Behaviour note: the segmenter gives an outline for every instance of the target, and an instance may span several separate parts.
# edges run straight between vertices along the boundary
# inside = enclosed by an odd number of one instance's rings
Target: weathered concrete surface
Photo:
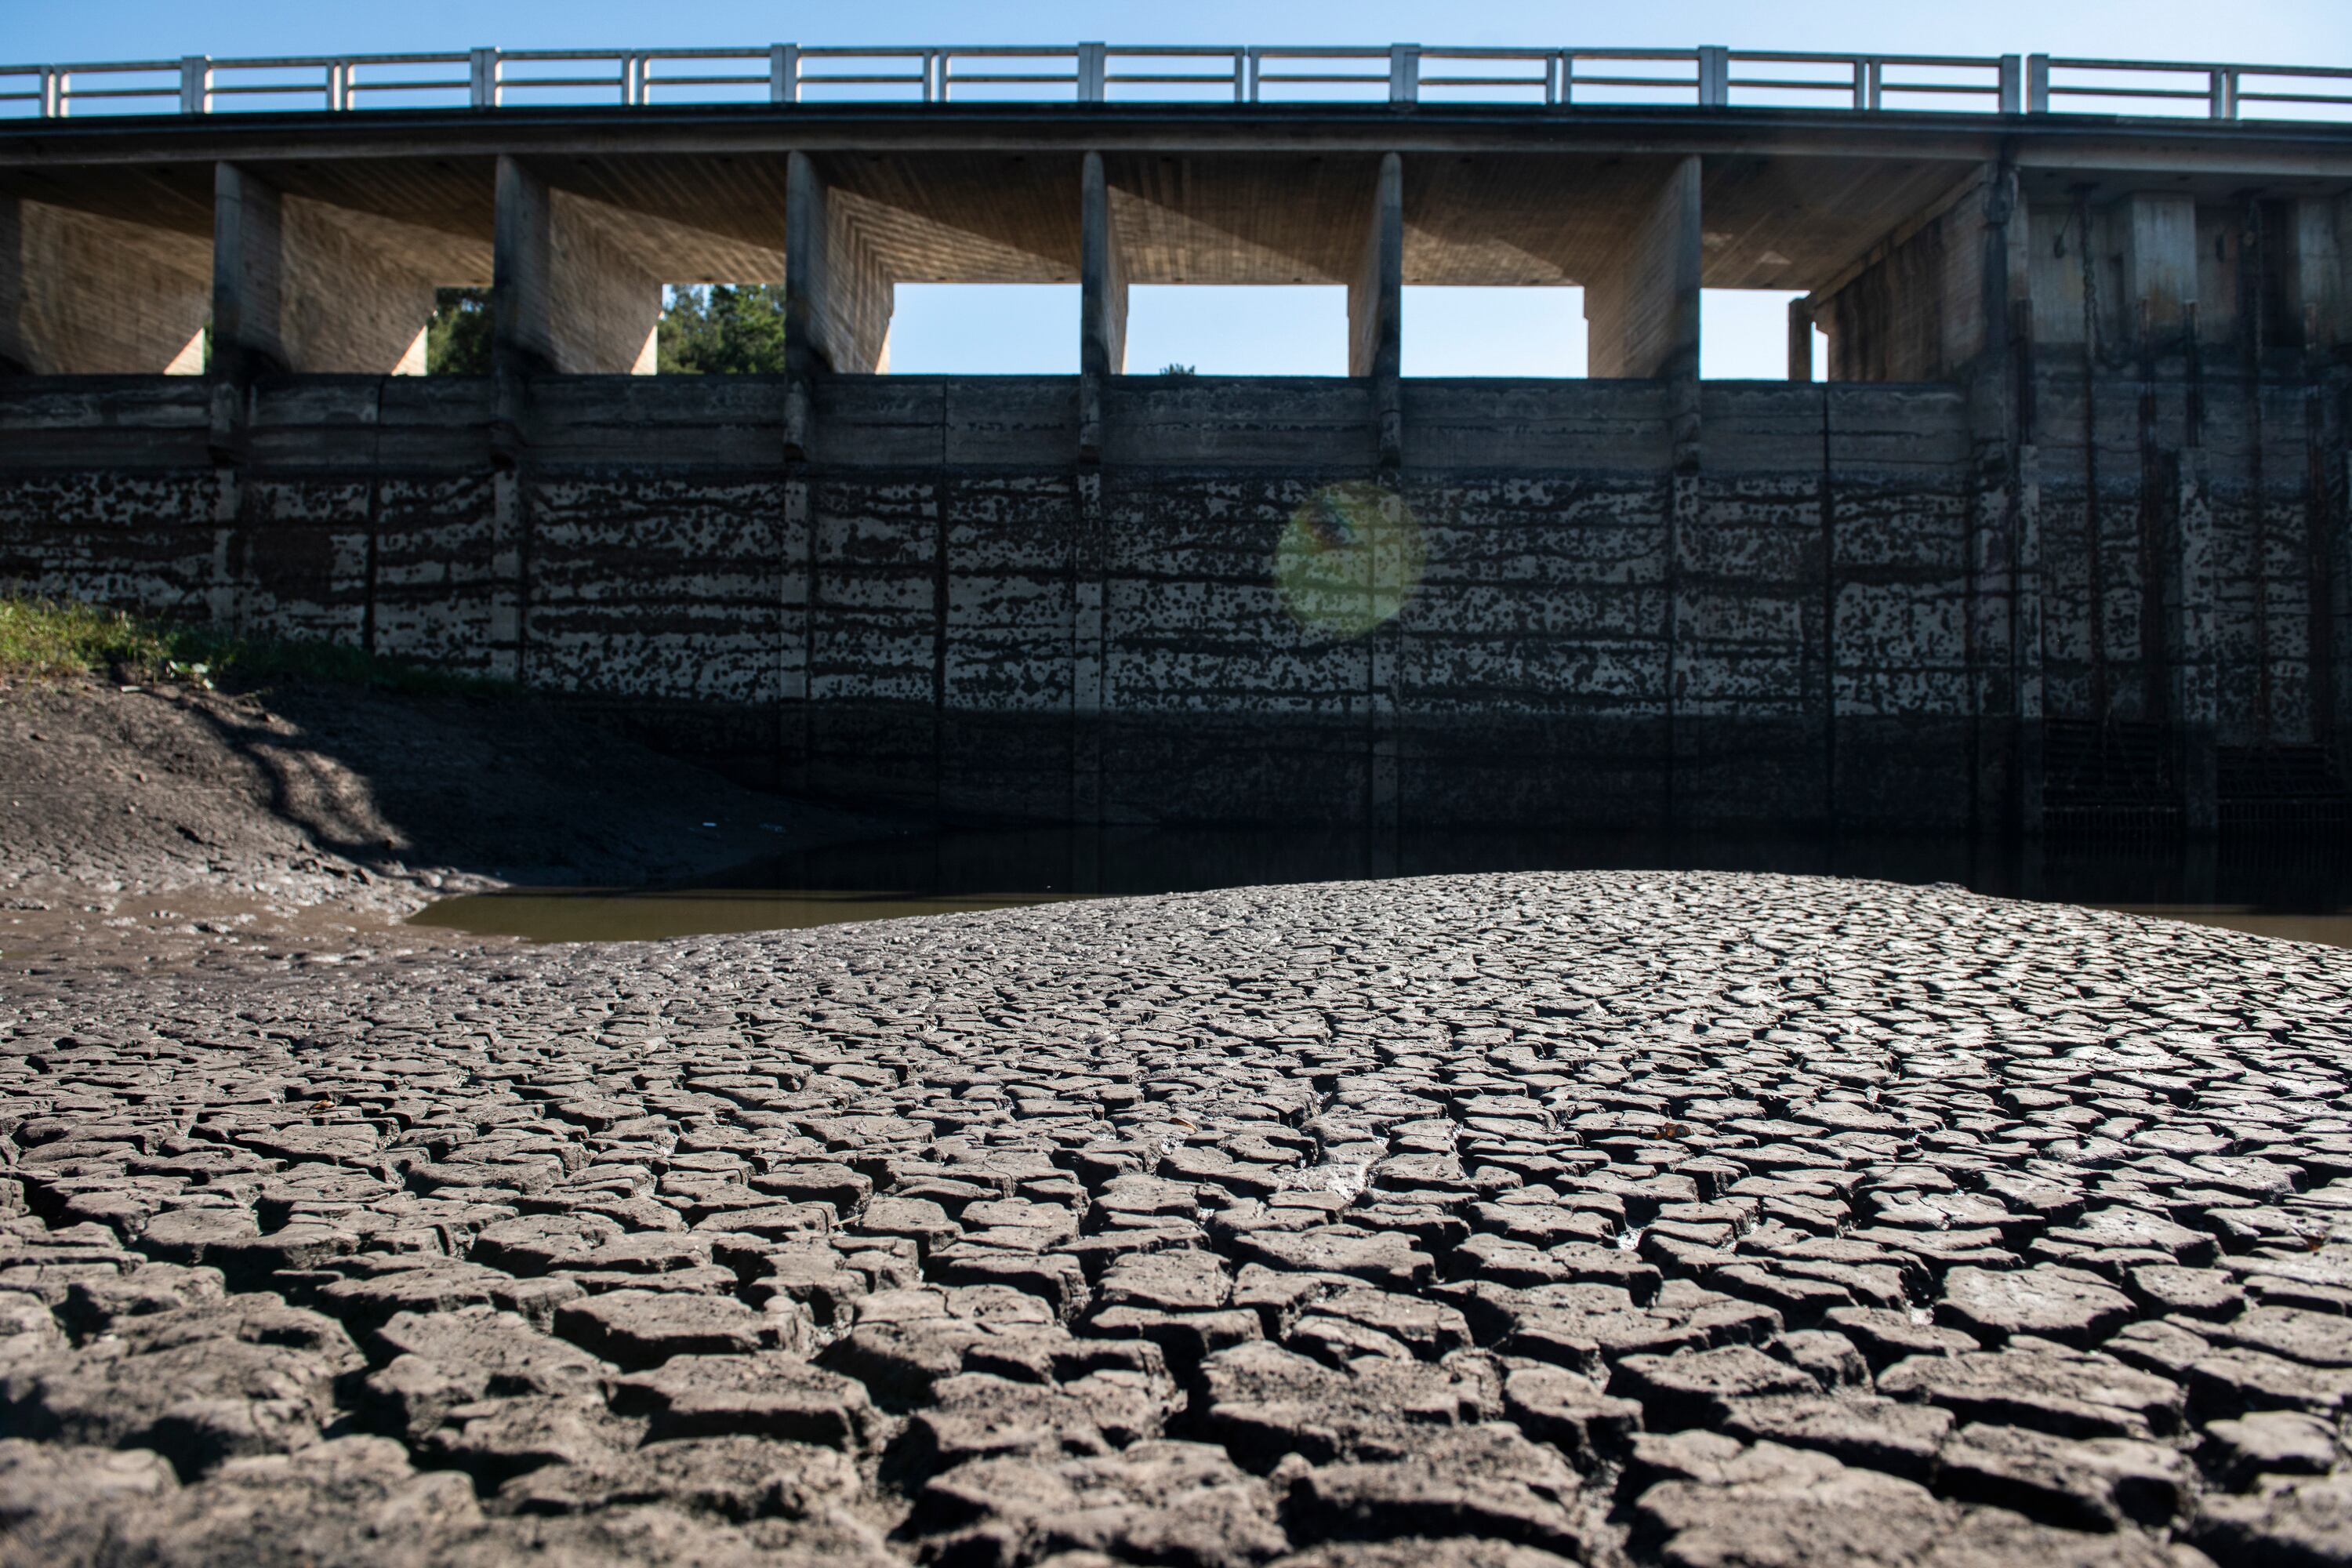
[[[2326,757],[2345,700],[2342,383],[2220,369],[2136,385],[2054,354],[2030,380],[2032,442],[2009,468],[1969,388],[1953,384],[1400,381],[1403,460],[1384,481],[1417,565],[1381,628],[1301,615],[1276,564],[1334,500],[1364,511],[1383,442],[1378,379],[822,376],[802,404],[789,377],[539,377],[518,409],[480,379],[285,377],[253,388],[240,466],[214,466],[205,389],[155,381],[18,380],[0,392],[0,582],[510,677],[603,708],[759,781],[997,816],[1048,819],[1486,823],[2003,826],[2033,791],[2022,759],[2042,721],[2139,726],[2151,737],[2202,738],[2209,826],[2214,747]],[[488,450],[502,408],[528,438],[502,462]],[[2183,770],[2159,765],[2153,795],[2177,801]],[[1087,462],[1081,386],[1099,399]]]
[[[534,1548],[569,1561],[1292,1563],[1674,1563],[2197,1564],[2342,1561],[2352,1550],[2339,1424],[2352,1384],[2350,959],[2330,950],[1939,889],[1780,878],[1602,873],[1255,889],[636,948],[511,951],[294,972],[223,954],[174,981],[66,974],[11,983],[0,1051],[0,1543],[28,1562],[508,1561]]]

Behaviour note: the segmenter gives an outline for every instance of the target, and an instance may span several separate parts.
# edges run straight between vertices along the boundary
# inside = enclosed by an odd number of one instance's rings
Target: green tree
[[[490,289],[477,288],[436,289],[435,312],[427,326],[427,373],[431,374],[488,374],[491,367],[491,329]]]
[[[775,285],[679,286],[667,291],[657,340],[657,367],[661,372],[692,374],[781,373],[783,369],[783,289]],[[488,374],[490,369],[492,326],[490,289],[465,288],[436,289],[436,309],[427,327],[427,372],[433,374]]]
[[[663,373],[711,374],[781,374],[784,369],[784,289],[776,284],[683,286],[669,290],[657,341],[657,367]]]

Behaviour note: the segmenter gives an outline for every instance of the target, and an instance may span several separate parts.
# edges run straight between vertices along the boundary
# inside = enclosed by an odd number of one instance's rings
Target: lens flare
[[[1286,609],[1309,632],[1347,640],[1363,637],[1394,618],[1420,583],[1426,564],[1426,547],[1419,522],[1400,495],[1367,481],[1328,485],[1316,491],[1293,513],[1276,547],[1273,575]]]

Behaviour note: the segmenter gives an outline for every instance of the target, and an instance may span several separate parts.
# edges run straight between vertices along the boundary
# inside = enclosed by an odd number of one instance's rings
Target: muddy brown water
[[[1778,839],[1447,833],[1406,835],[1273,829],[1026,829],[949,831],[864,840],[769,858],[683,887],[522,889],[441,900],[413,918],[414,924],[541,942],[640,941],[1013,908],[1072,900],[1204,890],[1241,886],[1490,871],[1600,868],[1765,870],[1958,884],[1987,894],[2074,903],[2213,925],[2274,938],[2352,947],[2352,841],[2327,836],[2183,846],[2158,842],[2082,848],[1993,848],[1945,839]]]

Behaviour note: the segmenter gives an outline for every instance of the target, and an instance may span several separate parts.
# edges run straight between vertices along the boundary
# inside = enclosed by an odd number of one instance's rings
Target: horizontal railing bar
[[[1976,57],[1917,55],[1845,54],[1732,49],[1727,56],[1734,62],[1851,64],[1857,60],[1874,62],[1883,66],[1910,66],[1975,68],[1998,71],[2001,61],[1996,57]]]
[[[112,62],[58,64],[28,64],[0,67],[0,72],[5,74],[57,72],[76,74],[155,71],[177,72],[180,68],[179,60],[161,61]]]
[[[2114,97],[2132,99],[2173,99],[2188,100],[2207,101],[2210,96],[2208,90],[2151,87],[2118,87],[2096,85],[2075,86],[2052,83],[2049,90],[2053,97]]]
[[[1851,95],[1854,89],[1852,80],[1829,81],[1818,79],[1730,78],[1727,85],[1735,88],[1748,87],[1801,90]],[[1998,91],[1998,84],[1973,84],[1882,81],[1880,89],[1885,92],[1915,92],[1985,96]],[[2053,92],[2073,90],[2053,86]]]
[[[2052,68],[2080,68],[2191,74],[2207,74],[2217,71],[2245,75],[2321,76],[2352,77],[2352,68],[2237,64],[2225,62],[2160,62],[2051,57],[2047,62]]]

